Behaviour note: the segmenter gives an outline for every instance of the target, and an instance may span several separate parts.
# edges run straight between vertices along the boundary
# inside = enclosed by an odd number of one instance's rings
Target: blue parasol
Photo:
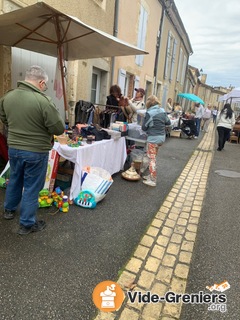
[[[202,103],[200,104],[204,105],[204,101],[199,97],[194,94],[190,93],[182,93],[178,94],[178,96],[186,99],[197,103]]]

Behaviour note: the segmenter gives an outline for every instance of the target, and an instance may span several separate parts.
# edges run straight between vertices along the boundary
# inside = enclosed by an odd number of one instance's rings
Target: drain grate
[[[215,173],[221,176],[233,178],[240,178],[240,173],[235,171],[225,170],[216,170]]]

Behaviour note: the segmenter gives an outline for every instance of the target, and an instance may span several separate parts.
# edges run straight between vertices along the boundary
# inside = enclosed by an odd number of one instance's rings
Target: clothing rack
[[[108,128],[110,124],[111,123],[116,121],[126,121],[124,113],[122,111],[122,107],[120,106],[111,105],[105,104],[101,104],[95,103],[97,104],[94,104],[96,108],[98,108],[100,112],[99,115],[99,122],[100,126],[104,128]]]
[[[95,103],[94,106],[97,107],[97,106],[109,108],[121,109],[121,107],[120,106],[110,105],[105,104]]]
[[[100,125],[101,127],[106,128],[110,125],[111,122],[115,122],[116,120],[121,121],[125,121],[122,119],[123,117],[122,107],[118,106],[105,104],[101,104],[97,103],[94,104],[88,101],[80,100],[76,103],[75,110],[75,123],[86,123],[91,124],[91,123]]]

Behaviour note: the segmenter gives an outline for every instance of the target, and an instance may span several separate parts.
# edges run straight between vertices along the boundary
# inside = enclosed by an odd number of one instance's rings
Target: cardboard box
[[[175,137],[180,138],[181,136],[181,130],[171,130],[170,135],[171,137]]]
[[[72,177],[72,175],[66,174],[59,174],[58,172],[55,182],[55,188],[58,187],[59,187],[64,191],[66,189],[71,187]]]
[[[56,150],[53,149],[49,151],[49,155],[47,171],[44,187],[44,189],[48,189],[51,193],[53,191],[56,177],[57,175],[59,159],[60,159],[60,155],[58,154]]]

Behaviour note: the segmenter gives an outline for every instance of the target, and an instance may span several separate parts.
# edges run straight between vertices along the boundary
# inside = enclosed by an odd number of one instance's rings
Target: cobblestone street
[[[205,196],[209,170],[213,156],[215,137],[213,124],[208,133],[204,135],[202,140],[193,154],[163,203],[152,222],[125,268],[118,281],[118,282],[126,291],[130,290],[131,285],[135,284],[133,291],[141,291],[143,294],[149,291],[162,297],[166,292],[171,291],[178,293],[184,293],[186,289],[191,259],[193,254],[195,241],[198,229],[198,225]],[[145,320],[154,320],[159,319],[164,320],[179,319],[181,314],[182,303],[155,303],[157,304],[132,303],[126,300],[124,306],[118,311],[112,314],[100,312],[95,320],[110,320],[115,319],[124,320],[129,319],[136,320],[140,319]]]

